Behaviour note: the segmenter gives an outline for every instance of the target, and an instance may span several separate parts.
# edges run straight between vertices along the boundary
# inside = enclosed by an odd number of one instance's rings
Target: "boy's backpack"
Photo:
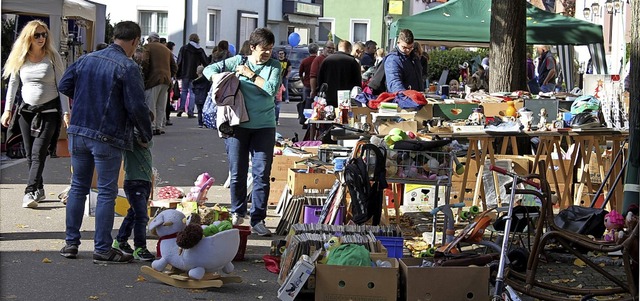
[[[374,95],[378,95],[382,93],[387,91],[386,82],[386,78],[384,65],[388,56],[387,54],[376,68],[373,75],[370,80],[367,84],[371,89]]]
[[[378,147],[372,144],[365,144],[361,146],[359,157],[352,158],[346,166],[344,171],[345,181],[351,197],[351,210],[353,215],[352,219],[355,224],[363,224],[373,217],[372,224],[377,226],[380,222],[383,200],[383,190],[387,187],[386,176],[386,154]]]

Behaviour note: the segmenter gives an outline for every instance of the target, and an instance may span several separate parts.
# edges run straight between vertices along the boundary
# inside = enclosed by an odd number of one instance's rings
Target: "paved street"
[[[68,185],[70,177],[70,158],[48,159],[44,176],[47,199],[34,210],[21,208],[21,202],[26,181],[26,163],[24,159],[1,162],[0,209],[0,300],[238,300],[276,300],[277,283],[275,274],[268,272],[261,261],[264,254],[268,254],[271,238],[259,238],[250,235],[244,262],[234,262],[236,269],[235,274],[243,278],[244,283],[228,285],[219,289],[201,290],[186,290],[165,285],[149,277],[140,277],[140,262],[124,265],[97,265],[92,262],[94,218],[86,216],[83,223],[82,242],[78,259],[71,260],[61,257],[57,251],[64,245],[65,217],[65,206],[57,200],[57,194]],[[196,119],[178,118],[174,115],[171,119],[174,125],[167,127],[167,134],[154,137],[154,165],[158,170],[161,182],[159,186],[170,185],[181,187],[187,191],[201,172],[209,172],[216,180],[215,186],[208,193],[209,203],[229,204],[229,190],[222,187],[227,175],[226,157],[223,143],[215,131],[198,128]],[[292,137],[294,132],[303,133],[295,118],[295,102],[282,104],[281,125],[277,130],[285,137]],[[276,216],[268,216],[267,225],[273,230],[277,224]],[[117,216],[114,227],[114,237],[122,219]],[[156,246],[156,240],[148,240],[151,249]]]

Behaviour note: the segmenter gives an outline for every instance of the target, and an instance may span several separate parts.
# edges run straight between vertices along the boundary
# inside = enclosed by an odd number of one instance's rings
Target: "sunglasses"
[[[35,39],[46,38],[48,37],[48,33],[44,32],[40,33],[35,33],[34,36]]]

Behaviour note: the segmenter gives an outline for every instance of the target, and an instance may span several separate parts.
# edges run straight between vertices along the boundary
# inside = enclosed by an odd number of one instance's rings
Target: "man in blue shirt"
[[[118,180],[123,150],[133,150],[134,127],[138,130],[142,144],[152,139],[152,127],[148,108],[145,102],[143,80],[138,66],[131,58],[139,44],[142,29],[135,22],[124,21],[117,24],[114,29],[114,43],[104,50],[84,55],[67,69],[59,83],[59,91],[74,100],[68,133],[73,175],[66,207],[66,244],[59,253],[65,258],[76,258],[81,237],[80,230],[82,223],[86,197],[89,193],[95,165],[97,176],[98,195],[95,216],[95,229],[93,263],[126,263],[132,261],[133,257],[113,248],[111,232],[113,228],[115,199],[118,192]]]
[[[387,91],[393,93],[408,90],[424,91],[424,83],[422,80],[422,69],[419,57],[414,53],[414,37],[412,32],[408,29],[402,29],[398,36],[398,41],[394,51],[390,52],[384,62]]]

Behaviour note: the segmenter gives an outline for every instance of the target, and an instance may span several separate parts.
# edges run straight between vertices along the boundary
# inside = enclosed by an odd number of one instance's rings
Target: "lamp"
[[[392,24],[393,20],[393,16],[392,16],[388,14],[385,17],[385,22],[388,27]]]
[[[600,15],[600,6],[598,2],[596,1],[592,3],[591,7],[592,13],[594,17],[599,17]]]
[[[623,5],[622,0],[613,0],[613,8],[617,14],[618,13],[621,12],[622,6]]]
[[[605,3],[606,9],[609,14],[612,14],[613,12],[614,7],[613,0],[607,0]]]
[[[590,19],[591,11],[591,9],[587,7],[585,7],[583,11],[584,18],[586,19]]]

